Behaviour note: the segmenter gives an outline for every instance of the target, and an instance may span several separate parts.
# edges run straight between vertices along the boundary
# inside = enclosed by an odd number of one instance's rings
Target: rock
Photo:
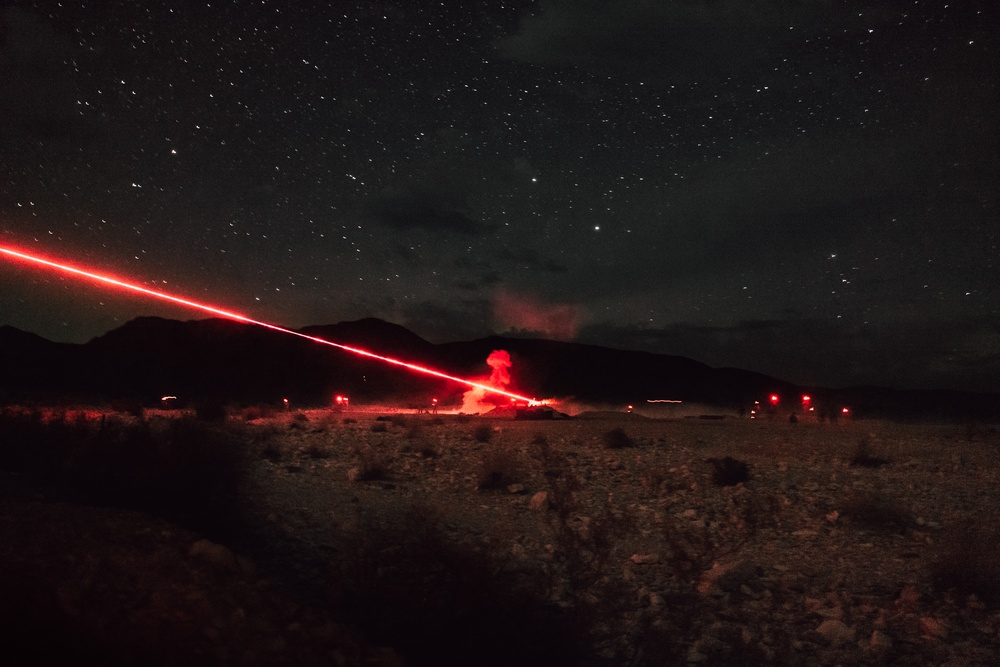
[[[688,652],[686,658],[686,662],[689,664],[696,664],[704,662],[708,660],[708,656],[706,654],[702,653],[695,647],[691,647]]]
[[[921,598],[921,594],[915,586],[911,585],[906,585],[901,591],[895,605],[900,609],[907,610],[914,609]]]
[[[943,623],[932,617],[928,616],[924,616],[919,619],[919,628],[921,636],[927,639],[943,640],[947,637],[947,630]]]
[[[717,563],[707,572],[703,576],[697,590],[704,594],[717,594],[721,592],[731,592],[748,582],[757,574],[758,567],[747,560],[740,560],[729,564],[723,565]]]
[[[821,623],[816,630],[817,633],[835,646],[840,645],[854,641],[855,631],[853,627],[847,625],[842,621],[834,619],[830,619]]]
[[[869,641],[868,648],[870,652],[878,656],[883,656],[891,650],[893,642],[889,635],[880,630],[874,630]]]
[[[518,483],[508,485],[507,489],[508,493],[513,494],[519,494],[523,493],[525,489],[525,485]]]
[[[548,493],[544,491],[538,491],[530,498],[529,507],[532,511],[543,511],[547,509],[549,505],[548,498]]]
[[[633,554],[630,559],[632,563],[639,564],[650,564],[659,562],[659,556],[656,554]]]
[[[238,556],[224,546],[206,539],[202,539],[195,542],[190,548],[188,554],[191,557],[200,559],[222,569],[238,573],[250,573],[253,568],[249,561]]]

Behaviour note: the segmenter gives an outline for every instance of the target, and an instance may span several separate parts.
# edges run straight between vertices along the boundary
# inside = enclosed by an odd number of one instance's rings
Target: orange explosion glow
[[[511,399],[536,404],[535,400],[483,382],[474,381],[450,375],[436,370],[378,354],[362,349],[337,343],[248,317],[237,313],[156,290],[150,289],[116,278],[37,256],[5,246],[0,246],[0,252],[7,257],[32,263],[45,268],[69,274],[79,278],[112,287],[132,291],[147,296],[175,303],[189,308],[203,311],[220,317],[258,326],[306,339],[310,341],[344,350],[348,352],[405,368],[413,371],[463,384],[483,392],[505,396]]]

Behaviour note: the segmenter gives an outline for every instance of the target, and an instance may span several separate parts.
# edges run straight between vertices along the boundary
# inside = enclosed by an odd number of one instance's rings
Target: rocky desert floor
[[[908,425],[866,421],[827,423],[716,419],[653,420],[626,414],[592,413],[565,420],[523,421],[444,415],[382,415],[308,411],[253,419],[250,414],[206,427],[229,432],[242,451],[239,474],[183,518],[68,488],[61,475],[9,464],[0,475],[0,623],[15,664],[38,664],[83,656],[113,664],[558,665],[994,665],[1000,655],[1000,434],[994,426]],[[143,427],[155,431],[178,417],[146,414]]]

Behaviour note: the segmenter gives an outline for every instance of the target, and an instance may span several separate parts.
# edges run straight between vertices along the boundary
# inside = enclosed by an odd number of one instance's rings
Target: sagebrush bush
[[[887,496],[877,491],[857,492],[845,500],[840,510],[840,514],[858,524],[871,528],[879,528],[887,530],[902,530],[913,525],[913,517],[898,500]]]
[[[253,421],[261,419],[270,419],[274,417],[277,412],[276,408],[274,406],[267,404],[262,404],[246,407],[242,412],[242,417],[244,421]]]
[[[104,415],[91,421],[81,414],[69,419],[61,413],[46,420],[33,413],[13,414],[5,412],[0,418],[0,438],[5,442],[0,463],[8,467],[12,464],[39,475],[85,501],[146,511],[200,530],[216,531],[224,525],[249,463],[245,449],[232,431],[191,418],[130,421]]]
[[[338,605],[378,643],[393,646],[416,665],[474,665],[486,667],[574,665],[583,658],[582,638],[587,629],[573,627],[567,614],[555,613],[546,598],[548,578],[539,568],[514,567],[504,551],[483,550],[456,540],[440,527],[444,520],[437,509],[416,505],[387,522],[362,521],[349,551],[356,556],[343,564]]]
[[[932,577],[936,588],[941,591],[954,590],[964,595],[972,594],[991,605],[1000,605],[1000,532],[995,521],[979,523],[968,519],[947,529],[938,544],[931,568]]]
[[[388,451],[372,445],[366,445],[355,449],[355,455],[358,460],[358,465],[350,470],[348,474],[351,481],[359,482],[366,481],[376,481],[388,479],[392,464],[392,455]]]
[[[473,431],[472,436],[476,442],[487,443],[491,441],[494,433],[493,428],[485,424],[477,426]]]
[[[208,399],[197,402],[195,409],[195,415],[199,420],[211,422],[221,422],[226,420],[228,416],[228,411],[224,403],[220,401],[211,399]]]
[[[411,424],[405,436],[405,451],[414,452],[419,454],[427,458],[437,457],[440,453],[432,437],[426,430],[420,422]]]
[[[615,428],[603,434],[603,440],[605,447],[612,449],[631,448],[637,446],[636,442],[621,428]]]
[[[712,480],[714,484],[721,487],[730,486],[734,486],[741,483],[747,483],[750,478],[750,471],[748,465],[744,462],[727,456],[722,458],[711,458],[706,460],[713,466]]]
[[[859,437],[855,451],[850,460],[849,465],[855,467],[877,468],[889,463],[888,460],[874,455],[872,441],[868,435]]]
[[[305,448],[304,452],[309,458],[318,460],[321,459],[330,459],[333,455],[333,451],[330,447],[323,444],[313,442]]]
[[[501,489],[520,482],[523,474],[520,462],[516,451],[506,446],[495,445],[486,449],[483,455],[477,480],[477,490]]]

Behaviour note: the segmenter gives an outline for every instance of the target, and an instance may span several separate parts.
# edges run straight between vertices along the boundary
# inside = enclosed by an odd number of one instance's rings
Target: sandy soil
[[[255,454],[240,494],[238,530],[214,540],[141,513],[71,504],[56,490],[7,474],[0,500],[0,541],[6,631],[18,651],[56,657],[87,652],[122,663],[192,664],[503,664],[501,659],[526,664],[993,664],[1000,651],[1000,522],[1000,487],[996,465],[1000,437],[995,429],[858,422],[827,424],[729,420],[650,421],[634,415],[536,422],[422,415],[377,422],[374,416],[310,412],[253,423],[270,433],[269,445]],[[747,482],[721,485],[726,456],[747,464]],[[620,443],[608,434],[617,428],[627,437]]]

